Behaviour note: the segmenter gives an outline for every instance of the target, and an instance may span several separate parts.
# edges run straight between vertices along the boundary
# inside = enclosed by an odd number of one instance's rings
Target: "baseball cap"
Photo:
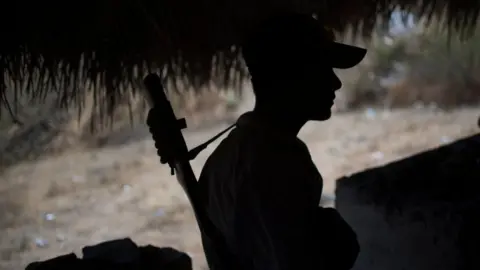
[[[333,68],[344,69],[352,68],[361,62],[365,57],[367,50],[363,48],[336,42],[332,31],[325,27],[320,20],[309,14],[285,13],[270,18],[259,25],[256,30],[248,37],[242,47],[243,55],[252,76],[257,69],[268,67],[261,67],[267,64],[269,69],[285,68],[284,64],[295,65],[290,67],[293,69],[297,65],[301,65],[310,61],[320,62]]]

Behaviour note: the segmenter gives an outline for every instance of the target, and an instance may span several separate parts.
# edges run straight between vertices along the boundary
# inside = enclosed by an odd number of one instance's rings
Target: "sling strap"
[[[232,129],[238,124],[236,123],[233,124],[222,131],[207,141],[199,145],[192,149],[188,152],[188,156],[189,160],[192,160],[196,158],[200,152],[207,148],[208,146],[220,137]]]

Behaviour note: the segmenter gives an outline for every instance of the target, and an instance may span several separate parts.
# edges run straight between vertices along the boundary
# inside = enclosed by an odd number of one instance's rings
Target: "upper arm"
[[[266,152],[259,153],[255,159],[257,163],[253,165],[249,174],[250,178],[244,189],[246,201],[240,202],[239,207],[243,207],[244,214],[249,216],[241,219],[245,221],[242,225],[244,230],[248,230],[255,234],[248,237],[254,238],[256,253],[256,258],[264,264],[279,264],[275,267],[270,269],[306,269],[313,266],[314,245],[319,243],[314,243],[311,235],[314,231],[315,215],[318,205],[315,201],[312,188],[312,173],[307,164],[311,162],[308,152],[295,148],[291,149],[285,148],[282,149],[270,149]],[[261,255],[257,253],[265,253]]]

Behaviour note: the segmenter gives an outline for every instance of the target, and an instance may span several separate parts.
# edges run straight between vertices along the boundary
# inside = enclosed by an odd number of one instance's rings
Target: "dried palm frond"
[[[246,75],[240,56],[240,45],[247,32],[258,22],[274,12],[288,10],[317,14],[331,27],[341,32],[351,26],[365,35],[372,30],[378,19],[386,19],[398,8],[406,12],[428,17],[443,16],[446,27],[468,31],[476,24],[480,6],[480,1],[450,0],[357,0],[241,0],[87,0],[74,2],[70,1],[50,0],[41,1],[19,0],[3,4],[3,12],[0,21],[5,30],[0,45],[0,104],[16,103],[20,96],[31,98],[35,102],[41,102],[47,93],[58,92],[58,105],[68,106],[72,104],[81,105],[83,92],[94,91],[96,105],[105,108],[106,116],[122,96],[131,89],[137,89],[139,81],[149,70],[161,71],[164,78],[178,80],[191,85],[199,85],[213,79],[219,84],[237,82]]]

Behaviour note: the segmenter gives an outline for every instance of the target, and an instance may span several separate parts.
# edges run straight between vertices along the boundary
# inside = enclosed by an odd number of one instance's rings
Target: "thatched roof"
[[[242,66],[239,60],[239,46],[231,47],[241,43],[247,32],[270,13],[280,10],[293,10],[320,14],[332,28],[343,31],[349,25],[366,31],[371,30],[379,16],[388,17],[393,10],[399,7],[421,15],[445,14],[446,25],[463,30],[476,23],[480,7],[480,1],[454,0],[301,0],[147,0],[87,0],[74,2],[57,0],[35,1],[18,0],[2,5],[3,13],[0,22],[4,30],[0,44],[0,94],[1,100],[5,104],[5,91],[23,95],[27,94],[34,98],[41,98],[45,91],[59,90],[62,94],[61,101],[63,105],[84,87],[83,83],[88,78],[103,90],[108,98],[107,103],[114,103],[121,89],[120,84],[129,84],[143,77],[146,68],[162,68],[167,77],[185,75],[189,82],[201,83],[213,76],[221,76],[211,71],[241,70]],[[230,79],[233,73],[226,72],[222,81]],[[20,87],[20,82],[31,83]]]

